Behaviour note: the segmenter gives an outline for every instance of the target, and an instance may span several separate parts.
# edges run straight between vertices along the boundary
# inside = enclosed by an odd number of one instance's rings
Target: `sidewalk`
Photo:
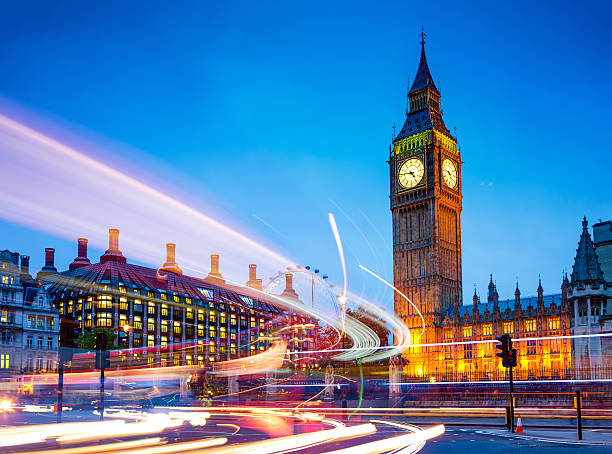
[[[577,440],[577,430],[557,429],[530,429],[521,434],[511,433],[506,430],[492,429],[485,429],[475,431],[509,438],[537,440],[554,443],[577,444],[612,446],[612,431],[601,430],[595,429],[583,430],[583,440]]]

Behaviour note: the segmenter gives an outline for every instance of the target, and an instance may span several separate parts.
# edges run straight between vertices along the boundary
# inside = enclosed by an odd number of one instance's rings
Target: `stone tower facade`
[[[390,168],[390,205],[392,213],[393,237],[394,285],[414,303],[424,318],[426,328],[421,336],[422,324],[421,317],[411,304],[399,295],[394,298],[395,313],[402,318],[411,331],[413,341],[420,336],[416,343],[434,343],[439,336],[437,325],[448,310],[460,306],[462,299],[461,231],[462,192],[460,151],[456,139],[445,126],[440,105],[440,93],[435,85],[426,60],[424,39],[422,40],[420,61],[416,76],[408,94],[408,107],[404,124],[392,143],[389,162]],[[420,348],[409,354],[414,361],[414,355],[427,354],[427,348]]]

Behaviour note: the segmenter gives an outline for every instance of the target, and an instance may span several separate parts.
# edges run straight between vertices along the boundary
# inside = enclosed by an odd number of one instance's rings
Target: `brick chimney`
[[[298,295],[292,286],[293,280],[293,274],[291,273],[286,273],[285,276],[286,287],[283,291],[280,296],[284,298],[300,301]]]
[[[166,243],[166,261],[163,266],[159,268],[159,271],[163,271],[170,272],[177,274],[182,274],[182,270],[180,268],[175,262],[175,251],[176,245],[173,243]]]
[[[78,238],[78,255],[73,262],[69,265],[69,269],[71,270],[82,267],[86,266],[91,265],[91,263],[87,256],[87,248],[88,240],[85,238]]]
[[[30,257],[25,255],[21,255],[20,258],[21,262],[21,274],[25,277],[31,277],[29,273],[29,263]]]
[[[41,270],[41,271],[37,273],[37,280],[53,274],[57,274],[57,270],[54,264],[54,258],[55,248],[45,248],[45,265]]]
[[[100,257],[100,262],[103,263],[111,261],[114,261],[122,263],[126,263],[126,258],[122,254],[118,247],[119,229],[109,229],[109,248],[105,252],[105,254]]]
[[[211,262],[211,271],[205,279],[206,280],[222,284],[226,282],[222,277],[221,273],[219,271],[219,254],[213,254],[210,256]]]
[[[257,265],[255,264],[249,264],[249,279],[246,284],[249,287],[259,290],[263,290],[262,279],[257,279],[256,275]]]

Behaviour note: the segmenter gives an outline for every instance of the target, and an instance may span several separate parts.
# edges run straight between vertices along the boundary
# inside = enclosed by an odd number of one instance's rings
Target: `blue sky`
[[[392,280],[388,155],[392,126],[403,124],[408,80],[415,76],[419,55],[419,31],[425,26],[429,67],[439,84],[447,127],[456,126],[463,159],[464,212],[462,216],[464,300],[470,302],[475,282],[482,295],[492,272],[502,298],[512,296],[517,276],[524,294],[534,294],[540,273],[546,293],[559,291],[562,270],[570,270],[584,214],[591,220],[612,218],[609,193],[611,76],[610,3],[528,2],[470,4],[411,2],[179,2],[58,2],[7,3],[0,18],[0,96],[81,135],[108,143],[121,143],[121,159],[188,193],[194,199],[207,200],[303,264],[315,265],[339,282],[342,276],[326,213],[334,211],[347,251],[350,284],[360,290],[364,277],[356,268],[359,262]],[[75,255],[75,244],[0,221],[1,247],[31,255],[34,269],[42,265],[44,246],[56,246],[58,267],[65,268]]]

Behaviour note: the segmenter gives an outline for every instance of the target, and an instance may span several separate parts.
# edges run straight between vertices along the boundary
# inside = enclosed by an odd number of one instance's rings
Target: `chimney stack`
[[[69,265],[69,269],[71,270],[82,267],[90,265],[91,263],[87,256],[87,248],[88,240],[85,238],[78,238],[78,255],[73,262]]]
[[[118,247],[119,229],[109,229],[109,249],[101,256],[100,261],[102,263],[113,261],[122,263],[126,263],[126,258],[122,254]]]
[[[211,270],[209,274],[205,279],[214,282],[223,284],[226,281],[222,277],[221,273],[219,271],[219,254],[213,254],[210,256],[211,262]]]
[[[21,255],[20,260],[21,258],[21,274],[25,276],[30,276],[29,271],[29,263],[30,257],[25,255]]]
[[[182,274],[182,270],[180,268],[175,262],[175,251],[176,245],[173,243],[166,243],[166,261],[163,266],[159,268],[159,271],[164,271],[171,272],[177,274]]]
[[[295,291],[292,286],[293,280],[293,274],[291,273],[286,273],[285,276],[286,287],[280,296],[284,298],[300,301],[298,295]]]
[[[54,264],[54,258],[55,248],[45,248],[45,266],[41,270],[41,271],[37,273],[37,281],[44,277],[52,274],[56,274],[57,270]]]
[[[256,275],[257,265],[255,264],[249,264],[249,279],[246,284],[249,287],[259,290],[263,290],[262,279],[257,279]]]
[[[54,257],[55,249],[53,248],[46,248],[45,251],[45,267],[54,267]]]

